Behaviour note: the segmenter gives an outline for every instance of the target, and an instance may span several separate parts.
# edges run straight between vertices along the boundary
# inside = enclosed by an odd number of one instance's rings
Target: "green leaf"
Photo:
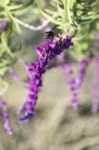
[[[10,11],[14,11],[22,8],[22,4],[18,5],[9,5],[8,8]]]
[[[59,16],[61,16],[61,18],[65,19],[64,14],[63,16],[64,12],[64,8],[63,10],[58,4],[57,7],[57,11],[58,9],[57,14],[58,12]]]
[[[0,96],[3,96],[7,90],[8,88],[8,83],[0,78]],[[0,69],[0,75],[2,75],[4,71],[2,71],[2,74]]]
[[[60,0],[55,0],[53,1],[57,4],[61,4],[60,5],[62,4]]]
[[[43,11],[41,10],[42,15],[50,21],[55,24],[60,25],[61,25],[61,22],[56,20],[58,19],[56,18],[54,18],[54,17],[47,14]],[[55,16],[57,17],[59,16]]]
[[[13,29],[17,29],[15,30],[20,34],[21,34],[21,30],[20,26],[16,23],[13,16],[9,10],[7,10],[7,14],[10,21],[12,23]]]
[[[7,6],[10,2],[10,0],[0,0],[0,5],[3,6]]]
[[[52,15],[56,13],[56,11],[50,10],[49,9],[45,9],[45,12],[49,14],[50,15]]]
[[[6,36],[6,33],[4,31],[1,35],[1,40],[3,47],[4,50],[10,55],[11,55],[11,53],[10,49],[8,45],[8,40]]]
[[[11,64],[10,60],[8,60],[2,59],[0,62],[0,70],[5,67],[7,67]]]
[[[19,7],[15,7],[14,9],[15,4],[12,5],[14,6],[9,6],[9,8],[13,13],[17,15],[23,14],[28,11],[31,7],[33,7],[34,0],[29,0],[28,2],[24,4],[20,4],[20,6]],[[12,9],[13,10],[11,10],[11,9]]]

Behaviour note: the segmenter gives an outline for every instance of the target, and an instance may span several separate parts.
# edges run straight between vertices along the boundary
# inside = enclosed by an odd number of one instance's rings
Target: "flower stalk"
[[[73,45],[72,38],[70,36],[66,36],[65,38],[60,37],[52,39],[48,39],[41,45],[36,47],[36,51],[39,57],[38,61],[35,63],[31,63],[30,67],[28,69],[28,87],[27,94],[26,98],[27,98],[26,102],[23,104],[23,108],[21,108],[21,112],[20,113],[22,114],[19,120],[20,123],[27,122],[34,116],[35,112],[35,107],[37,102],[38,96],[39,93],[42,86],[43,75],[46,71],[49,61],[51,60],[62,52],[66,49],[68,49]]]

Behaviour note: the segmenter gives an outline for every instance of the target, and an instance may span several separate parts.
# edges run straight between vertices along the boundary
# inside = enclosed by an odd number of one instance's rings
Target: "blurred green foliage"
[[[44,26],[50,25],[56,33],[56,36],[59,36],[59,34],[65,36],[66,34],[74,37],[74,46],[73,48],[69,50],[69,55],[77,61],[83,58],[84,57],[86,57],[94,55],[98,52],[97,48],[95,47],[96,39],[95,34],[98,32],[99,28],[99,0],[66,0],[52,0],[51,1],[43,0],[0,0],[0,77],[2,77],[9,68],[11,66],[18,60],[19,55],[17,55],[18,52],[21,53],[22,39],[26,32],[27,38],[29,29],[31,32],[40,31],[44,28]],[[37,24],[41,24],[41,26],[37,26]],[[23,30],[23,28],[25,29],[27,30]],[[4,26],[5,23],[5,28]]]
[[[25,1],[11,0],[4,0],[6,1],[1,0],[0,3],[0,17],[2,32],[0,34],[0,75],[4,75],[5,71],[7,70],[9,66],[13,64],[16,59],[14,54],[16,51],[20,51],[19,45],[21,44],[20,42],[21,34],[22,36],[22,31],[19,25],[15,20],[15,17],[19,17],[18,18],[22,17],[23,20],[27,14],[32,10],[34,6],[33,7],[34,0],[30,0],[26,2]],[[6,29],[5,27],[3,30],[4,21],[5,18],[7,21]],[[33,21],[33,18],[32,19]]]
[[[58,28],[60,29],[60,33],[64,35],[65,34],[73,35],[74,39],[74,46],[70,52],[70,54],[77,62],[80,58],[81,59],[84,57],[88,57],[88,56],[93,54],[94,56],[94,50],[95,49],[91,50],[92,47],[95,47],[95,42],[96,38],[95,37],[95,33],[98,32],[99,20],[99,1],[97,0],[75,0],[67,0],[69,1],[63,0],[56,0],[50,1],[43,7],[41,7],[40,0],[38,2],[38,7],[40,8],[41,12],[42,16],[43,15]]]

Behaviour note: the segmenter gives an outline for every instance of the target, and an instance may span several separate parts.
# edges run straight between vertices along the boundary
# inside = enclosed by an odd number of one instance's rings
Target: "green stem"
[[[71,10],[71,5],[73,0],[67,0],[67,16],[70,26],[72,23],[71,12],[70,8]]]
[[[65,1],[67,0],[64,0],[64,8],[65,18],[65,22],[68,21],[68,18],[66,14],[67,14],[67,5],[66,7],[67,3],[67,1],[69,0]]]

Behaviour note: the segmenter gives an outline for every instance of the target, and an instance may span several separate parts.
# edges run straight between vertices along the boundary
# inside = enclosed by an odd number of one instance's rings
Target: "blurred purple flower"
[[[78,106],[79,106],[79,102],[78,95],[79,89],[77,87],[76,81],[73,77],[73,73],[72,66],[71,64],[65,64],[64,67],[65,74],[67,78],[69,86],[70,86],[71,94],[72,92],[72,103],[75,110],[77,110]]]
[[[94,79],[93,83],[92,96],[92,112],[96,113],[99,108],[99,56],[95,56],[97,57],[94,57],[95,66],[94,67],[95,71],[94,69]]]
[[[13,133],[13,131],[11,127],[10,126],[9,115],[7,109],[6,102],[4,100],[0,100],[0,106],[2,109],[2,115],[4,123],[4,127],[6,131],[9,135],[12,135]]]
[[[83,59],[80,63],[80,67],[78,71],[78,77],[74,78],[73,77],[73,72],[72,65],[70,64],[65,64],[64,67],[65,74],[67,78],[69,86],[70,86],[70,88],[72,95],[72,103],[75,110],[77,110],[77,109],[79,105],[79,100],[78,96],[80,88],[82,85],[84,81],[86,73],[90,60],[88,57],[87,59]]]
[[[19,76],[17,72],[14,68],[10,67],[9,70],[10,75],[12,76],[13,80],[17,81],[21,81],[22,80],[20,76]]]
[[[0,33],[2,33],[4,31],[8,24],[8,22],[7,18],[5,18],[1,21],[0,22]]]
[[[76,82],[79,89],[81,87],[84,81],[86,74],[87,70],[91,60],[89,59],[91,58],[87,58],[80,61],[80,66],[78,72],[78,77],[76,78]]]
[[[61,38],[61,37],[54,39],[48,39],[44,41],[43,45],[38,46],[36,47],[36,51],[39,56],[39,60],[35,63],[31,63],[31,65],[28,69],[28,75],[29,79],[28,84],[28,89],[26,98],[27,98],[26,102],[23,104],[23,108],[21,108],[21,111],[22,115],[19,119],[19,122],[23,123],[24,122],[28,122],[35,114],[35,107],[38,97],[38,95],[40,91],[42,85],[42,81],[43,75],[45,72],[47,68],[47,66],[50,60],[51,60],[56,56],[58,55],[66,49],[68,49],[73,45],[72,38],[68,36],[64,37],[66,38]]]
[[[95,34],[96,37],[96,40],[99,41],[99,32],[96,32],[96,36]]]

